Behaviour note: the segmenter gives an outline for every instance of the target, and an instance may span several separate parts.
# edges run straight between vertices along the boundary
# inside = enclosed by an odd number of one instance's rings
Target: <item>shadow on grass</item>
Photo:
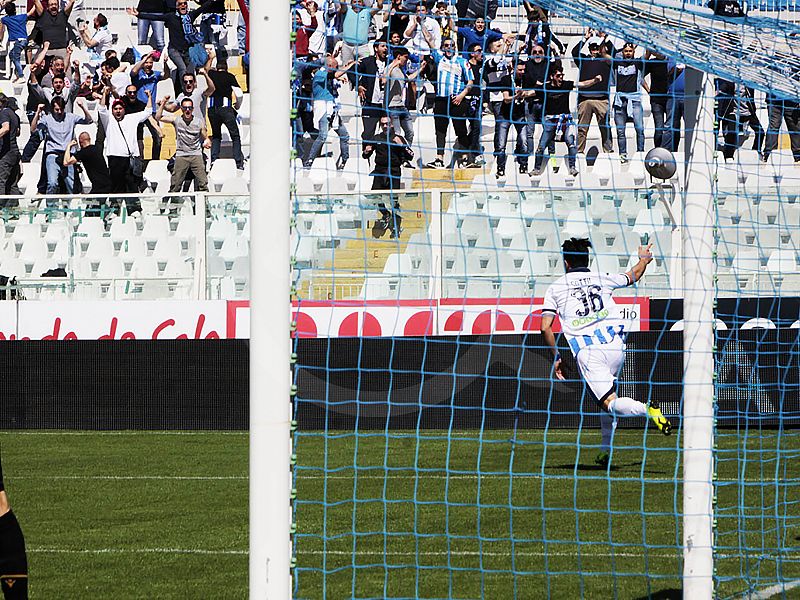
[[[654,593],[650,595],[637,598],[635,600],[682,600],[682,590],[674,589],[666,589]]]

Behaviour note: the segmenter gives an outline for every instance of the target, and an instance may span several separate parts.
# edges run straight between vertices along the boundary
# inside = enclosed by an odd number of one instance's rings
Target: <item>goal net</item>
[[[800,295],[800,60],[797,25],[775,6],[744,7],[721,1],[713,8],[657,2],[460,3],[354,2],[294,7],[291,202],[293,397],[293,592],[295,597],[599,598],[693,597],[787,597],[800,592],[800,504],[794,491],[800,480],[800,388],[798,342]]]

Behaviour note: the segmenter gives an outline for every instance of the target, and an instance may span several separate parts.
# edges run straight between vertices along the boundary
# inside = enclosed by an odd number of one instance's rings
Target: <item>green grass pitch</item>
[[[679,438],[634,429],[619,431],[611,473],[592,465],[599,441],[598,431],[520,432],[512,445],[509,432],[372,432],[300,433],[297,437],[297,598],[623,598],[672,597],[681,586],[681,504]],[[31,598],[245,598],[247,593],[247,435],[243,433],[111,432],[107,433],[5,432],[0,434],[8,492],[25,531],[30,552]],[[718,593],[723,598],[800,579],[800,431],[722,431],[718,437]]]

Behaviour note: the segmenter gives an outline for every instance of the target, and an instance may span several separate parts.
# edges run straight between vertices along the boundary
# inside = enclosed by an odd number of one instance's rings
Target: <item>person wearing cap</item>
[[[618,145],[621,162],[625,163],[628,159],[627,150],[626,127],[628,120],[633,120],[636,137],[637,152],[643,152],[645,144],[644,119],[641,98],[641,90],[650,91],[644,79],[645,65],[644,59],[635,57],[636,45],[632,42],[626,42],[620,52],[615,53],[612,62],[612,72],[616,87],[613,105],[614,119],[617,131]]]
[[[584,40],[577,43],[572,50],[572,55],[579,70],[578,79],[582,81],[595,80],[594,84],[578,91],[578,125],[577,144],[578,152],[584,153],[589,130],[593,117],[597,120],[601,136],[602,149],[606,152],[613,152],[613,146],[608,118],[609,108],[609,92],[611,68],[611,55],[614,47],[604,34],[595,36],[595,30],[587,29]],[[581,52],[584,47],[588,48],[588,55]]]

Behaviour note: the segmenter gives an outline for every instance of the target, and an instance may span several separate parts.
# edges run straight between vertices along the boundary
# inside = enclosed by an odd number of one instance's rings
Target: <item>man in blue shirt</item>
[[[5,4],[6,15],[0,19],[0,37],[2,37],[4,26],[8,31],[8,39],[11,46],[9,52],[9,56],[15,70],[15,77],[13,82],[20,80],[23,76],[23,68],[21,64],[21,53],[27,43],[27,37],[28,37],[26,25],[28,17],[35,15],[35,8],[28,14],[17,14],[14,2],[10,1]]]
[[[341,60],[344,65],[358,58],[364,58],[370,54],[370,27],[374,14],[381,10],[382,4],[379,0],[375,0],[375,5],[371,8],[365,7],[364,0],[350,0],[350,3],[343,1],[340,6],[339,12],[343,15],[342,34]]]
[[[435,160],[425,165],[430,168],[444,169],[444,149],[449,124],[451,120],[457,137],[456,145],[464,153],[470,150],[470,139],[467,126],[467,119],[471,116],[468,103],[464,101],[473,83],[473,74],[468,62],[457,54],[455,39],[445,39],[442,43],[442,51],[433,50],[431,56],[437,64],[437,76],[436,97],[434,101],[434,117],[437,152]],[[429,38],[430,34],[423,30]]]
[[[137,99],[146,105],[148,90],[153,98],[157,97],[157,86],[159,81],[169,79],[170,75],[169,65],[164,61],[164,71],[154,70],[155,59],[153,53],[149,53],[133,66],[131,73],[131,83],[137,87]],[[153,140],[152,155],[152,160],[159,160],[162,142],[162,131],[149,119],[143,123],[148,129]],[[138,136],[141,142],[143,134],[143,127],[140,126]]]

